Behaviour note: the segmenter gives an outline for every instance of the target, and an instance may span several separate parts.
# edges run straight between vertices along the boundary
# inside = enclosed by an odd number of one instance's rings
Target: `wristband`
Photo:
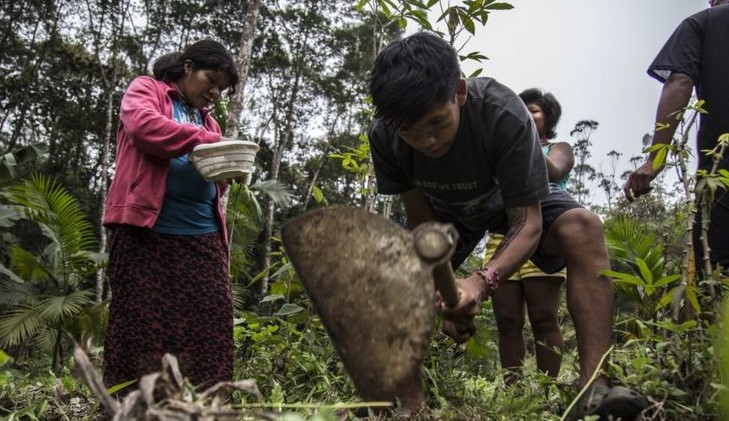
[[[483,268],[474,272],[482,278],[484,282],[489,295],[492,295],[499,287],[500,283],[500,279],[498,271],[492,269],[487,267]]]

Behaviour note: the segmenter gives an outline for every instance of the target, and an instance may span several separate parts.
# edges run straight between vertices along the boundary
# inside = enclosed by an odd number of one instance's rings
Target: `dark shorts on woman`
[[[125,225],[118,225],[111,228],[108,274],[112,296],[104,355],[104,383],[109,387],[161,370],[161,357],[168,352],[178,358],[181,373],[201,390],[218,382],[232,380],[233,364],[233,317],[232,298],[228,273],[227,250],[220,234],[216,233],[190,236],[161,234],[148,229]]]
[[[573,197],[564,191],[551,189],[547,197],[541,201],[542,225],[542,234],[539,245],[535,253],[530,258],[534,264],[544,272],[549,274],[557,272],[565,267],[565,261],[552,253],[547,253],[543,248],[543,241],[555,220],[565,212],[571,209],[584,208]],[[452,268],[457,268],[469,256],[476,246],[485,236],[486,230],[478,231],[468,230],[456,221],[445,221],[452,223],[459,232],[459,243],[451,259]],[[503,234],[507,232],[509,226],[505,225],[492,230],[492,232]],[[502,220],[507,221],[505,213]]]

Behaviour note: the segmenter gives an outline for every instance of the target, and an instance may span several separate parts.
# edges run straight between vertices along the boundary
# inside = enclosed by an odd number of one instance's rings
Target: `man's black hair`
[[[554,95],[548,92],[544,92],[540,89],[536,88],[533,88],[522,91],[519,95],[524,104],[535,103],[541,108],[545,115],[546,136],[548,140],[555,138],[557,134],[555,130],[562,113],[561,106],[554,96]]]
[[[370,77],[370,93],[375,109],[375,116],[394,129],[406,128],[414,124],[420,119],[434,106],[442,104],[449,100],[454,101],[458,82],[461,77],[459,58],[454,48],[438,36],[428,32],[420,32],[392,42],[377,55]]]

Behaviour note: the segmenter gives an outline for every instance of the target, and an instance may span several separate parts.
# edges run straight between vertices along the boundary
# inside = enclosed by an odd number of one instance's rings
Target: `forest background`
[[[133,77],[149,73],[153,59],[202,38],[220,39],[236,56],[245,88],[216,105],[215,115],[228,136],[254,141],[261,146],[251,186],[235,185],[227,199],[232,237],[232,274],[236,311],[236,379],[254,379],[260,395],[241,392],[231,407],[246,416],[333,419],[353,417],[358,398],[280,245],[279,229],[286,220],[310,209],[333,205],[364,207],[402,223],[404,217],[398,200],[375,195],[365,131],[372,114],[366,96],[368,70],[380,47],[408,30],[435,29],[456,46],[472,76],[489,64],[469,40],[492,19],[503,19],[510,3],[476,0],[461,3],[377,0],[359,2],[310,0],[299,2],[94,0],[1,2],[0,21],[0,234],[0,416],[9,419],[97,419],[104,397],[82,384],[72,356],[75,342],[95,365],[103,355],[103,338],[110,292],[104,278],[106,237],[100,223],[106,189],[113,174],[115,137],[120,97]],[[613,166],[591,166],[591,137],[600,122],[579,120],[570,133],[577,160],[569,191],[604,218],[617,292],[615,348],[609,358],[609,373],[614,382],[638,387],[652,400],[651,419],[717,419],[726,383],[717,357],[721,330],[718,315],[723,281],[717,274],[699,280],[687,249],[686,228],[694,210],[689,204],[699,188],[685,167],[687,156],[682,149],[694,124],[692,108],[682,124],[676,143],[662,154],[679,172],[679,184],[667,190],[658,184],[655,193],[630,206],[618,194],[623,176]],[[435,334],[424,369],[430,416],[439,419],[561,419],[572,402],[576,368],[574,332],[564,310],[563,326],[568,350],[560,379],[550,380],[528,368],[524,384],[514,389],[502,384],[489,302],[479,317],[480,333],[463,347]],[[714,190],[726,185],[726,175],[716,174]],[[604,193],[606,200],[592,203],[595,192]],[[605,159],[610,162],[618,158],[611,151]],[[198,409],[204,412],[206,402],[200,398]],[[478,256],[472,256],[470,268],[478,264]]]

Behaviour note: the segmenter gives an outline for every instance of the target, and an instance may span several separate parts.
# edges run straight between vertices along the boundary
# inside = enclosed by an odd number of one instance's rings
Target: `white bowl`
[[[254,142],[234,140],[228,140],[210,144],[197,145],[189,155],[189,159],[205,180],[209,182],[239,178],[250,182],[250,174],[253,172],[255,156],[260,147]]]

